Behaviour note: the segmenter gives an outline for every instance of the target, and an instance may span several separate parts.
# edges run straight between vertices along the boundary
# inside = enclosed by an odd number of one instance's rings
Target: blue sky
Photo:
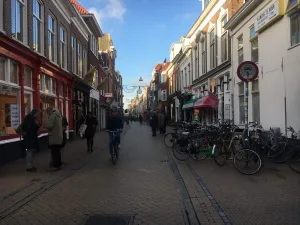
[[[172,43],[179,41],[180,37],[185,35],[200,14],[201,10],[201,2],[198,0],[92,0],[78,0],[79,3],[91,13],[94,13],[104,33],[110,33],[117,51],[117,58],[116,67],[121,73],[123,77],[123,85],[133,85],[138,83],[139,76],[145,79],[143,83],[148,85],[151,78],[151,74],[154,67],[157,63],[162,62],[166,57],[169,61],[169,50]],[[126,107],[128,100],[134,96],[134,93],[129,94],[124,92],[124,102]]]

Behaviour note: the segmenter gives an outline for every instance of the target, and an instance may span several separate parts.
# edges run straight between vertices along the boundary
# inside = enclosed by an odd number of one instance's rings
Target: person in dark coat
[[[87,152],[93,152],[93,140],[96,130],[98,123],[97,119],[90,113],[89,112],[86,118],[86,123],[87,127],[85,132],[85,136],[87,140]]]
[[[26,151],[26,168],[27,172],[34,172],[38,169],[37,168],[33,166],[33,154],[38,148],[38,131],[40,127],[40,125],[37,119],[41,112],[39,109],[33,109],[25,118],[22,124],[22,129],[25,135],[23,137],[24,142],[24,147]]]
[[[156,132],[158,125],[158,117],[156,113],[157,112],[153,112],[152,118],[151,121],[152,132],[152,136],[156,136]]]

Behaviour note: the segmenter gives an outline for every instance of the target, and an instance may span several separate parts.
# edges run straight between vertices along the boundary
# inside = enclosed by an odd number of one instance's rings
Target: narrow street
[[[277,166],[266,165],[258,175],[252,176],[245,176],[240,174],[232,167],[231,162],[223,167],[217,166],[211,158],[201,162],[187,161],[186,163],[175,161],[172,155],[164,145],[162,136],[152,137],[149,126],[133,123],[129,126],[125,125],[121,146],[120,159],[114,167],[109,159],[110,156],[107,149],[107,135],[103,132],[96,135],[95,142],[95,152],[86,156],[85,141],[77,140],[69,145],[65,151],[65,158],[68,164],[63,170],[56,173],[37,172],[34,185],[29,185],[24,181],[17,182],[19,176],[6,178],[9,174],[0,178],[1,185],[6,180],[8,185],[14,185],[13,178],[17,185],[25,186],[14,192],[15,187],[7,187],[1,191],[0,202],[0,225],[27,224],[84,224],[88,225],[97,224],[154,224],[182,225],[187,224],[247,224],[285,224],[294,225],[299,224],[300,218],[300,177],[287,169],[284,165]],[[72,148],[81,159],[70,163]],[[48,153],[38,153],[43,155],[44,162],[48,157]],[[16,174],[15,168],[10,174]]]

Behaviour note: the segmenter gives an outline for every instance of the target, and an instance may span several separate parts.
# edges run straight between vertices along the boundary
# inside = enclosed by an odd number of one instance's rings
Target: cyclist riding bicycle
[[[118,112],[117,108],[111,108],[111,115],[108,120],[107,129],[109,131],[116,131],[116,140],[118,144],[119,146],[120,144],[120,135],[119,130],[122,130],[123,128],[123,123],[121,118],[118,114]],[[110,153],[112,153],[113,147],[113,133],[109,132],[109,145]]]

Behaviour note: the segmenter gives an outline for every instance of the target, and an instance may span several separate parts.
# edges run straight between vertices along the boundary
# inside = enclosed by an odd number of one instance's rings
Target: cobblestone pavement
[[[60,174],[61,179],[54,182],[50,182],[36,195],[30,200],[18,205],[18,201],[8,212],[2,212],[0,215],[0,224],[84,224],[89,216],[101,214],[110,215],[125,215],[134,216],[134,224],[185,224],[185,215],[178,185],[167,161],[168,157],[161,141],[152,137],[148,126],[141,125],[135,123],[123,135],[123,141],[121,145],[120,160],[114,167],[109,159],[109,154],[107,148],[104,150],[95,149],[94,153],[88,157],[86,165],[79,169],[73,174],[69,171],[65,171],[65,174]],[[108,138],[95,139],[96,145],[100,146],[102,142],[106,142]]]
[[[145,224],[176,224],[180,225],[189,224],[206,225],[213,224],[256,225],[275,224],[288,225],[299,224],[300,218],[300,177],[288,169],[285,165],[271,164],[267,163],[259,174],[252,176],[247,176],[237,173],[230,160],[224,167],[217,166],[211,158],[203,161],[195,161],[179,162],[172,157],[172,153],[163,145],[163,136],[151,137],[150,127],[134,122],[130,127],[126,126],[122,139],[120,158],[116,166],[112,166],[107,148],[107,137],[106,133],[100,133],[95,140],[95,152],[87,156],[84,141],[76,141],[70,144],[66,150],[65,159],[69,161],[65,169],[57,173],[49,173],[41,172],[31,186],[22,189],[15,194],[0,196],[0,225],[5,224],[73,224],[84,225],[94,215],[129,218],[134,225]],[[21,186],[30,183],[31,176],[16,185]],[[13,180],[26,174],[20,174],[16,177],[7,178],[13,185]]]

